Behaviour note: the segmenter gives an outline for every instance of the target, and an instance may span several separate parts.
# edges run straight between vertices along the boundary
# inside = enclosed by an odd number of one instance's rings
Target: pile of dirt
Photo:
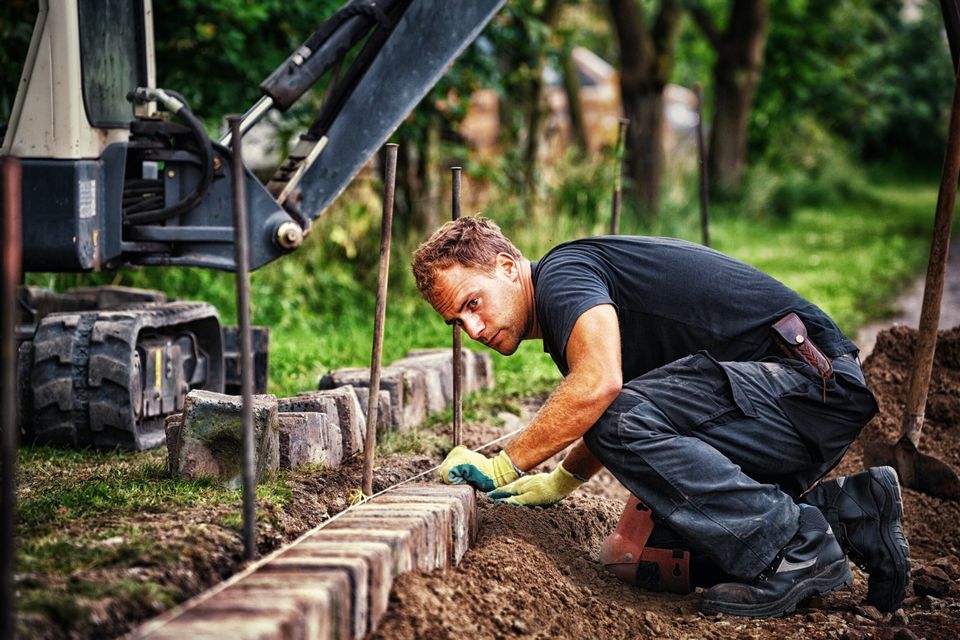
[[[865,376],[878,401],[880,412],[865,428],[833,475],[854,473],[863,468],[862,454],[864,442],[894,443],[900,434],[906,395],[916,350],[917,331],[904,327],[895,327],[878,334],[876,349],[863,364]],[[940,458],[960,470],[960,326],[939,333],[920,443],[920,451]],[[960,556],[960,503],[937,498],[903,488],[904,510],[904,529],[911,546],[912,558],[916,561],[931,561],[942,556],[953,555]]]
[[[748,637],[757,638],[958,638],[960,629],[960,504],[904,490],[904,530],[912,546],[912,584],[902,610],[886,615],[865,604],[866,576],[856,568],[852,587],[804,603],[796,614],[779,619],[755,620],[699,614],[700,592],[684,596],[646,592],[625,585],[604,570],[598,561],[600,544],[618,521],[627,492],[611,477],[604,473],[568,499],[546,510],[495,506],[482,499],[480,539],[459,566],[441,573],[403,575],[395,584],[389,611],[375,637],[387,640],[478,637],[491,638],[632,638],[641,637],[692,638]],[[862,440],[881,438],[892,442],[898,434],[906,383],[915,347],[915,332],[899,327],[879,335],[877,347],[864,368],[882,411],[866,428],[833,475],[856,473],[862,469]],[[960,461],[960,330],[941,333],[921,449],[933,451],[955,465]],[[481,435],[489,441],[492,432],[488,426]]]

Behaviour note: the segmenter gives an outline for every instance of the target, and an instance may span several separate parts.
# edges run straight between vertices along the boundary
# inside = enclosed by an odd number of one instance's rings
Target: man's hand
[[[468,484],[479,490],[488,491],[507,484],[518,478],[519,474],[504,450],[496,457],[488,458],[463,446],[457,446],[451,451],[438,469],[438,474],[446,484]]]
[[[487,494],[488,497],[495,500],[497,504],[504,503],[519,506],[549,506],[558,502],[578,488],[583,482],[568,472],[561,464],[550,473],[541,473],[520,478],[509,484]]]

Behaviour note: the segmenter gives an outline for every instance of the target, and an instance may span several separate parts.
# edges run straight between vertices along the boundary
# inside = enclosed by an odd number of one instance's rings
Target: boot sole
[[[903,513],[902,496],[896,472],[891,466],[871,468],[869,472],[872,480],[871,491],[876,502],[881,505],[880,514],[880,531],[883,544],[896,569],[893,579],[889,581],[875,581],[871,578],[869,582],[879,593],[871,593],[872,598],[868,597],[868,603],[876,607],[883,612],[892,612],[899,608],[906,595],[909,581],[909,546],[902,529],[901,521]],[[887,583],[889,587],[883,588]]]
[[[729,615],[758,618],[776,617],[792,613],[800,602],[811,596],[824,594],[834,591],[851,583],[852,576],[847,559],[845,557],[833,562],[816,575],[798,582],[782,598],[771,602],[755,604],[740,603],[736,604],[713,601],[703,599],[700,610],[707,614],[721,613]]]

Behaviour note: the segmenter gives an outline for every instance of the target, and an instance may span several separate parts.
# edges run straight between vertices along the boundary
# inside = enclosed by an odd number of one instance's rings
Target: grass
[[[166,512],[199,505],[241,504],[240,490],[226,489],[211,480],[187,480],[169,477],[165,467],[166,450],[156,450],[139,453],[103,452],[89,450],[69,451],[45,447],[20,448],[18,455],[18,483],[21,488],[17,505],[17,519],[22,526],[34,528],[38,526],[89,519],[97,521],[130,514]],[[259,499],[281,507],[292,497],[283,479],[283,475],[258,485],[257,494]]]

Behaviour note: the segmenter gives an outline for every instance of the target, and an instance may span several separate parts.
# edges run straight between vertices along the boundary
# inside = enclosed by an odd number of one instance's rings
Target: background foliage
[[[953,75],[938,2],[785,0],[769,3],[770,23],[763,73],[750,120],[748,174],[741,190],[714,204],[716,245],[778,275],[832,311],[847,330],[884,311],[883,300],[922,264],[942,150]],[[586,46],[615,64],[618,51],[604,3],[575,0],[512,0],[393,136],[407,153],[412,175],[434,183],[423,186],[401,181],[395,232],[385,361],[400,357],[407,348],[444,344],[448,331],[416,296],[406,266],[408,254],[431,228],[446,216],[447,187],[443,177],[451,164],[464,165],[469,179],[464,189],[483,192],[484,211],[496,219],[531,258],[567,238],[606,232],[615,167],[608,151],[590,157],[575,144],[548,162],[538,150],[542,134],[544,82],[559,82],[563,61],[573,46]],[[316,375],[328,367],[364,363],[368,359],[380,210],[379,181],[370,175],[354,184],[318,222],[304,249],[253,274],[255,321],[273,328],[273,367],[278,391],[312,387]],[[243,111],[259,97],[258,84],[342,3],[337,0],[172,0],[154,3],[158,84],[181,91],[214,133],[225,114]],[[230,322],[235,317],[231,275],[194,269],[144,269],[91,276],[32,274],[31,282],[61,288],[93,281],[159,288],[182,298],[210,300]],[[668,160],[660,217],[643,219],[626,210],[623,231],[698,238],[696,172],[689,156],[678,152]],[[36,0],[9,0],[0,6],[0,122],[8,116],[36,10]],[[459,133],[472,90],[492,87],[500,97],[501,136],[495,153],[478,156]],[[688,15],[681,22],[671,80],[685,86],[703,82],[709,108],[714,52]],[[556,376],[535,349],[514,364],[499,363],[504,376],[520,387]],[[293,109],[277,134],[282,148],[317,108],[325,82]],[[829,247],[857,246],[866,255],[842,264],[814,265],[811,244]],[[702,0],[722,29],[730,0]],[[646,17],[654,14],[656,2],[640,4]]]

